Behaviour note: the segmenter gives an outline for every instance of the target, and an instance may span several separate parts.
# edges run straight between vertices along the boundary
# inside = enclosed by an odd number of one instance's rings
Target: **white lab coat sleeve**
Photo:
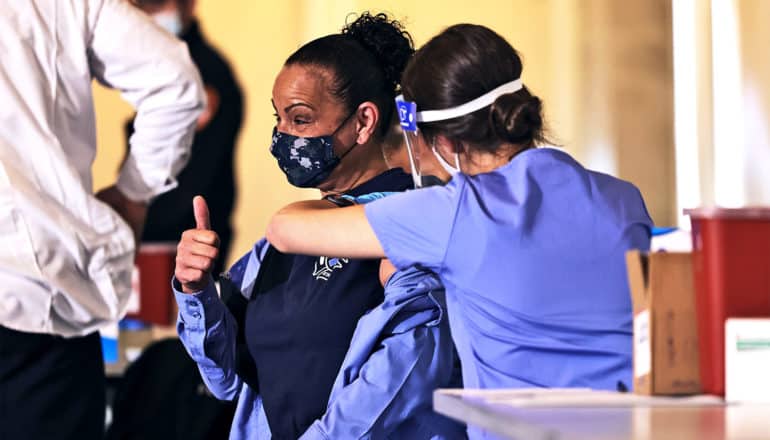
[[[121,92],[123,97],[136,109],[134,132],[130,140],[130,153],[120,172],[117,187],[129,198],[136,201],[146,201],[176,186],[176,177],[188,160],[197,119],[205,104],[205,96],[200,76],[189,55],[186,45],[154,24],[145,14],[124,0],[90,0],[89,23],[90,27],[89,62],[91,73],[98,81]]]

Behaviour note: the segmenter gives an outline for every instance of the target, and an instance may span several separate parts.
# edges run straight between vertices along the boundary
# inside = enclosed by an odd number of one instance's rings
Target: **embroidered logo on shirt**
[[[334,271],[338,269],[342,269],[344,265],[348,263],[350,259],[344,258],[339,258],[319,257],[314,266],[314,270],[313,275],[316,280],[328,281]]]

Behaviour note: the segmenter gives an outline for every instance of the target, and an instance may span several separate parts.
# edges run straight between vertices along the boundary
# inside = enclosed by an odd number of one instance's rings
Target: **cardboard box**
[[[770,403],[770,348],[770,318],[764,319],[745,319],[731,318],[726,321],[725,330],[726,395],[726,400],[731,403],[757,403],[766,404]]]
[[[673,395],[696,394],[701,390],[700,382],[696,315],[693,283],[692,258],[690,253],[645,253],[631,250],[626,257],[634,315],[633,351],[634,355],[634,393],[649,395]]]

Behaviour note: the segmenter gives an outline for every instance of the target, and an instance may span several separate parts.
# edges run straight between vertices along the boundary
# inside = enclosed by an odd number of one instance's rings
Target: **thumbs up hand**
[[[185,231],[182,236],[177,248],[175,276],[180,283],[184,293],[195,293],[201,291],[207,286],[214,263],[219,254],[219,238],[215,232],[211,230],[208,207],[204,197],[196,196],[193,200],[193,204],[196,228]]]

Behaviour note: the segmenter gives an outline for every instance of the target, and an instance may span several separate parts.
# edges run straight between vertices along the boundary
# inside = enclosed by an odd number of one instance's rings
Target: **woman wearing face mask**
[[[435,276],[410,268],[389,277],[384,292],[379,277],[380,261],[282,254],[263,239],[221,279],[222,301],[218,298],[209,271],[217,253],[217,237],[210,229],[205,200],[194,199],[197,229],[185,232],[178,248],[175,284],[180,311],[178,333],[213,394],[222,399],[239,399],[230,438],[410,438],[458,438],[464,432],[459,425],[431,412],[431,392],[437,387],[452,385],[455,378],[453,346],[442,308],[443,289]],[[394,99],[401,72],[413,52],[410,36],[387,16],[364,14],[339,33],[311,41],[289,57],[274,83],[272,102],[277,118],[270,150],[292,185],[319,188],[324,196],[341,205],[371,193],[402,191],[412,186],[412,178],[400,169],[388,169],[381,145],[394,121]]]
[[[434,271],[445,285],[453,336],[461,359],[465,387],[476,388],[529,387],[586,387],[615,390],[619,383],[629,387],[632,378],[631,357],[632,313],[624,263],[625,250],[649,247],[651,221],[639,191],[632,184],[584,168],[566,153],[553,148],[536,148],[543,140],[542,102],[521,84],[522,63],[517,53],[501,36],[480,25],[453,25],[416,52],[402,78],[403,99],[398,106],[416,164],[435,154],[454,175],[449,184],[395,195],[365,205],[332,210],[313,202],[294,203],[274,216],[268,228],[268,240],[281,251],[340,255],[353,258],[388,257],[399,269],[415,265]]]

